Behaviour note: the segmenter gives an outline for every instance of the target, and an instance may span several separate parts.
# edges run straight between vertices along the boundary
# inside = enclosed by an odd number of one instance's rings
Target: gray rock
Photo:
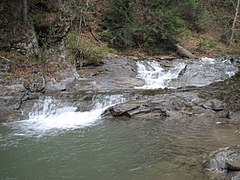
[[[140,106],[141,105],[133,104],[118,104],[120,105],[116,105],[110,108],[109,110],[110,114],[114,117],[126,116],[130,117],[132,117],[130,116],[135,114],[130,112],[133,111],[139,108]]]
[[[222,111],[224,108],[224,106],[222,102],[216,99],[213,99],[205,101],[202,105],[202,107],[206,109],[210,109],[216,111]]]
[[[133,59],[121,58],[116,58],[112,59],[106,59],[103,61],[104,63],[101,67],[97,67],[99,72],[97,76],[90,77],[96,82],[96,86],[100,89],[125,89],[132,88],[138,86],[142,86],[145,82],[141,79],[137,79],[135,69],[136,71],[136,65],[134,60]]]
[[[163,116],[165,117],[170,116],[169,112],[159,104],[154,103],[154,104],[147,102],[141,102],[139,103],[135,102],[131,102],[129,103],[125,103],[119,104],[109,108],[109,109],[105,111],[104,115],[107,116],[118,117],[125,116],[129,117],[144,116],[154,117],[159,116],[157,117]]]
[[[226,161],[226,164],[227,170],[232,171],[240,171],[240,159],[238,160],[230,160]]]
[[[240,169],[240,144],[232,147],[229,147],[218,150],[213,152],[204,160],[203,165],[205,169],[210,171],[212,174],[212,175],[216,176],[220,178],[225,178],[230,179],[236,175],[237,171],[239,171]]]
[[[3,122],[8,122],[22,120],[27,118],[26,116],[19,111],[14,110],[10,110],[4,109],[4,111],[1,110],[0,113],[1,117],[0,115],[0,123]]]
[[[232,180],[240,180],[240,172],[238,173],[234,176],[230,179]]]

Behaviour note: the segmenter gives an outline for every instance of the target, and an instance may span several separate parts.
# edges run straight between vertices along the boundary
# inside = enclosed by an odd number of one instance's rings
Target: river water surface
[[[50,135],[46,134],[39,136],[35,135],[31,136],[20,134],[5,125],[0,126],[1,133],[0,140],[0,175],[1,179],[101,179],[103,180],[110,179],[207,179],[204,174],[201,165],[202,156],[218,148],[229,146],[239,143],[239,134],[234,127],[228,127],[196,120],[185,119],[180,122],[178,120],[156,121],[145,119],[137,119],[130,121],[124,121],[116,119],[103,119],[96,122],[90,126],[82,128],[77,128],[70,130],[55,131],[55,134]]]

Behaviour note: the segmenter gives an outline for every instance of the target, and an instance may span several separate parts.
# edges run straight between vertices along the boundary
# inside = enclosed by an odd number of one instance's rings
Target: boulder
[[[220,149],[211,153],[210,154],[208,157],[206,157],[203,163],[204,168],[209,171],[212,175],[218,178],[223,178],[230,179],[234,177],[239,177],[240,169],[240,144],[234,146]]]
[[[152,117],[170,117],[170,112],[161,105],[161,103],[140,102],[127,102],[129,103],[125,103],[114,105],[116,106],[111,107],[105,111],[104,116],[121,117],[130,117],[128,118],[137,117],[141,117],[145,116]]]
[[[226,163],[227,170],[232,171],[240,171],[240,159],[238,160],[228,160]]]

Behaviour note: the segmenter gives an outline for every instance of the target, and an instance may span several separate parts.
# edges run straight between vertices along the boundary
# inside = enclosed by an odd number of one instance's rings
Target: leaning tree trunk
[[[190,52],[178,44],[174,44],[175,48],[176,48],[177,52],[181,57],[191,58],[195,58],[197,57]]]
[[[22,18],[22,21],[25,25],[27,23],[28,9],[27,0],[22,0],[22,11],[21,9],[22,16],[21,14]]]
[[[234,40],[235,28],[235,27],[237,20],[239,12],[240,0],[238,0],[237,3],[236,9],[235,10],[235,14],[232,26],[231,31],[231,35],[229,43],[230,46],[233,45]]]

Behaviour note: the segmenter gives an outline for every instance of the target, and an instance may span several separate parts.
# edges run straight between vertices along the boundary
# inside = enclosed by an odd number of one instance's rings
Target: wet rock
[[[229,119],[229,123],[232,124],[236,125],[240,125],[240,112],[236,112],[232,113],[232,116],[231,117],[233,118]]]
[[[226,166],[227,170],[232,171],[240,171],[240,158],[237,162],[237,160],[229,160],[226,162]]]
[[[187,69],[187,65],[185,65],[185,67],[179,72],[179,76],[183,76]]]
[[[166,117],[170,116],[170,112],[163,107],[159,104],[147,102],[135,103],[129,102],[131,103],[127,103],[119,104],[109,108],[104,114],[106,116],[119,117],[126,116],[131,118],[134,117],[142,116],[157,117]]]
[[[115,106],[114,106],[109,109],[110,114],[114,117],[126,116],[131,117],[133,115],[135,114],[130,112],[133,111],[137,109],[139,109],[140,105],[134,104],[120,104]]]
[[[203,104],[204,100],[197,97],[197,94],[189,92],[179,93],[167,94],[162,91],[152,91],[148,94],[145,94],[144,91],[142,96],[139,94],[137,95],[135,100],[131,100],[127,102],[120,104],[114,106],[108,109],[105,114],[106,116],[117,117],[122,116],[135,117],[139,117],[143,116],[148,117],[170,117],[174,118],[187,117],[191,116],[212,117],[210,118],[216,117],[216,112],[210,109],[206,109],[201,107],[200,105]]]
[[[222,102],[216,99],[210,99],[212,100],[208,100],[202,104],[202,107],[206,109],[211,109],[215,111],[222,111],[224,108],[224,106]]]
[[[231,119],[232,117],[232,112],[231,112],[227,110],[223,110],[223,111],[217,113],[217,117],[220,118],[224,118]]]
[[[234,176],[230,179],[232,180],[239,180],[240,178],[240,172],[238,173]]]
[[[240,144],[232,147],[230,147],[224,148],[213,152],[204,160],[203,164],[206,170],[209,170],[212,174],[214,176],[219,178],[223,178],[230,179],[235,176],[240,172],[236,172],[239,171],[240,171]]]
[[[27,118],[26,116],[19,111],[11,110],[3,109],[5,110],[1,110],[0,113],[0,123],[3,122],[8,122],[22,120]]]
[[[136,64],[134,60],[130,58],[117,58],[113,59],[106,59],[105,58],[104,63],[101,67],[98,67],[99,74],[98,72],[97,76],[94,76],[90,78],[96,82],[96,87],[100,89],[123,89],[132,88],[137,86],[141,86],[144,84],[143,80],[139,79],[136,78],[136,72],[135,70],[137,69]]]

